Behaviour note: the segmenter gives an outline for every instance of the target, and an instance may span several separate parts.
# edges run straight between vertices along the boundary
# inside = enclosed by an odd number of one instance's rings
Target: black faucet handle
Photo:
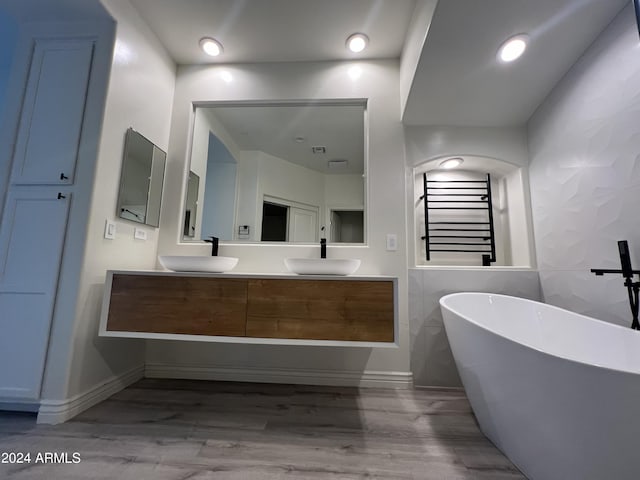
[[[211,255],[214,256],[218,256],[219,238],[214,236],[211,236],[203,240],[206,242],[212,244],[212,251]]]

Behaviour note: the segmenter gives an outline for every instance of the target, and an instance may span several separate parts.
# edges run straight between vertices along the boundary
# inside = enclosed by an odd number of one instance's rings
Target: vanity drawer
[[[111,294],[107,323],[107,331],[120,331],[221,336],[245,336],[247,301],[247,281],[243,279],[141,275],[129,275],[113,274]]]
[[[392,281],[315,280],[291,279],[249,279],[248,285],[247,325],[246,336],[251,337],[324,340],[367,341],[372,342],[394,342],[394,289]]]

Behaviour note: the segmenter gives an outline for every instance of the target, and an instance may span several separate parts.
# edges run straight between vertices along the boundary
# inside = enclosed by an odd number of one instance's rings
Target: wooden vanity
[[[100,330],[100,336],[107,336],[246,343],[302,344],[315,343],[332,345],[349,344],[392,344],[395,340],[397,317],[396,307],[397,279],[393,277],[269,275],[122,271],[109,271],[107,275]]]

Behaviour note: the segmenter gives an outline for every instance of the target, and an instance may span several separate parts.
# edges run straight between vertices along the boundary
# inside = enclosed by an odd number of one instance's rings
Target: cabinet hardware
[[[63,173],[61,173],[60,176],[60,180],[68,180],[68,176],[67,176]]]
[[[60,191],[57,196],[57,199],[65,199],[66,197],[67,196],[63,195]]]

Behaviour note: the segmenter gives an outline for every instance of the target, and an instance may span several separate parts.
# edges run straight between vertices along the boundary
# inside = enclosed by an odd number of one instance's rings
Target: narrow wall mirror
[[[157,227],[159,223],[162,192],[166,159],[166,153],[160,149],[142,135],[129,127],[126,134],[117,211],[117,216],[124,219]]]
[[[346,101],[266,103],[219,103],[196,106],[189,172],[183,210],[183,240],[199,241],[212,235],[226,241],[251,242],[318,242],[321,236],[335,243],[363,243],[365,239],[365,186],[366,174],[365,123],[366,103],[363,99]],[[196,176],[200,187],[194,187]]]

